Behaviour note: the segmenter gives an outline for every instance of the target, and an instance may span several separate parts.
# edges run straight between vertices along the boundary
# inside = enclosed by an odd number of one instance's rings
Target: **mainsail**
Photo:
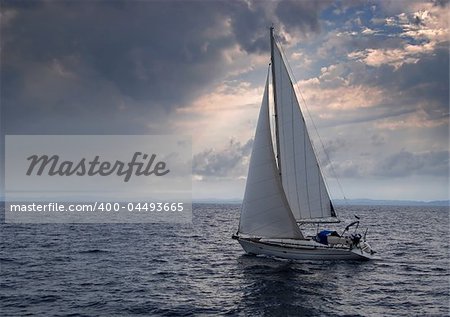
[[[269,113],[268,80],[267,77],[264,95],[257,125],[251,157],[249,165],[249,169],[244,197],[241,212],[239,228],[240,233],[256,236],[275,238],[287,238],[302,239],[303,236],[297,225],[289,206],[284,193],[274,155],[270,126]]]
[[[336,217],[321,171],[310,140],[304,119],[302,115],[289,73],[285,64],[281,52],[274,42],[272,51],[273,83],[276,90],[276,98],[275,103],[277,116],[279,157],[279,163],[283,188],[292,213],[297,221],[322,218]]]

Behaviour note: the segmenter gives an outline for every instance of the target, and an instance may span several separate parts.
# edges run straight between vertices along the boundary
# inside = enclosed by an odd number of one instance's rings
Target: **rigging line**
[[[298,82],[287,59],[285,58],[286,64],[289,71],[291,75],[295,82],[294,88],[299,94],[304,104],[315,131],[319,139],[322,149],[325,154],[326,159],[330,165],[333,175],[337,182],[340,191],[343,197],[346,204],[348,205],[347,199],[340,181],[333,164],[329,157],[328,153],[325,149],[324,144],[320,135],[313,119],[310,111],[305,99],[298,86]],[[278,45],[282,54],[286,57],[286,55],[282,47]],[[323,178],[326,187],[329,188],[329,187],[325,178]],[[314,146],[311,141],[311,143],[314,152]],[[320,170],[320,165],[319,168]]]

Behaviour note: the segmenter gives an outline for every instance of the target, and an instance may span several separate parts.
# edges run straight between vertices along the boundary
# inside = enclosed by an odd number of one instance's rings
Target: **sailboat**
[[[248,254],[260,255],[301,260],[367,260],[373,257],[374,252],[366,240],[366,236],[356,232],[350,233],[350,227],[359,227],[359,219],[347,226],[342,234],[332,230],[316,230],[316,234],[308,235],[300,229],[303,224],[308,223],[314,224],[339,222],[337,215],[326,186],[297,98],[292,81],[280,49],[274,38],[274,28],[270,27],[271,55],[270,72],[268,72],[253,145],[244,197],[242,204],[238,231],[233,236]],[[271,72],[275,123],[270,124],[269,89],[270,74]],[[273,125],[274,129],[275,147],[272,135]]]

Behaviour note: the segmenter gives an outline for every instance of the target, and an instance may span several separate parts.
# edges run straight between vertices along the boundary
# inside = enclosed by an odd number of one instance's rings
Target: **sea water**
[[[225,204],[196,204],[192,225],[148,224],[0,224],[1,254],[0,316],[42,315],[92,316],[96,315],[111,316],[188,316],[192,315],[267,316],[449,316],[449,210],[445,207],[349,206],[337,208],[344,222],[339,226],[339,232],[358,215],[361,219],[362,230],[368,227],[367,239],[377,252],[375,260],[364,262],[325,261],[311,262],[292,261],[245,255],[240,245],[230,237],[238,229],[239,205]]]

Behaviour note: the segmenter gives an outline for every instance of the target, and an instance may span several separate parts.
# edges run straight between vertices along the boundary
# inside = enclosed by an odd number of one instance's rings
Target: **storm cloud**
[[[268,51],[267,29],[273,22],[281,25],[285,19],[291,25],[295,23],[286,11],[281,9],[285,3],[274,3],[275,10],[265,10],[262,2],[231,1],[19,1],[2,1],[2,40],[1,44],[3,128],[9,133],[148,133],[164,131],[164,123],[168,114],[209,90],[213,84],[219,82],[230,68],[225,52],[236,46],[249,54],[260,54]],[[312,19],[296,21],[301,29],[317,31],[319,6],[307,6],[307,12],[311,13]]]
[[[193,174],[199,176],[202,180],[206,179],[226,177],[233,178],[246,177],[246,169],[253,143],[253,139],[249,139],[244,145],[234,140],[230,140],[229,144],[225,149],[219,150],[209,149],[197,154],[193,158]]]
[[[449,171],[449,151],[444,151],[434,152],[434,151],[423,153],[413,153],[403,150],[386,158],[377,164],[374,170],[374,174],[378,176],[403,177],[413,175],[427,175],[444,177],[448,177]]]

